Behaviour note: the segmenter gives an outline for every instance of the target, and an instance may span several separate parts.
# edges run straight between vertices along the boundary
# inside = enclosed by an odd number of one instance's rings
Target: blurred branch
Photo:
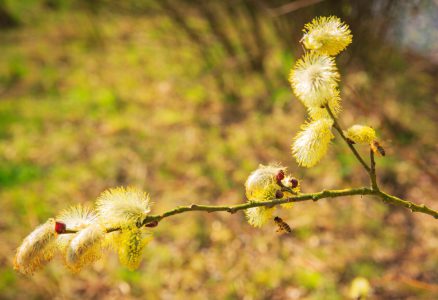
[[[336,190],[326,190],[314,193],[303,194],[283,199],[278,199],[260,202],[249,202],[241,204],[229,206],[217,205],[202,205],[194,204],[187,206],[180,206],[158,215],[149,215],[136,226],[140,227],[143,226],[152,227],[156,226],[161,220],[172,216],[192,211],[204,211],[209,213],[214,212],[227,212],[233,214],[240,211],[256,207],[264,207],[271,208],[281,204],[308,201],[317,201],[326,198],[333,198],[358,195],[373,195],[380,198],[386,203],[410,209],[413,212],[418,212],[430,215],[437,219],[438,219],[438,211],[432,209],[422,204],[417,204],[385,193],[379,190],[375,190],[364,187],[359,188]],[[107,233],[112,232],[122,229],[120,228],[108,228]],[[62,233],[75,233],[78,231],[72,230],[67,230]],[[152,226],[148,225],[150,224],[155,224]]]
[[[283,15],[288,14],[297,10],[323,1],[324,0],[297,0],[273,9],[269,9],[269,12],[271,16],[275,17]]]

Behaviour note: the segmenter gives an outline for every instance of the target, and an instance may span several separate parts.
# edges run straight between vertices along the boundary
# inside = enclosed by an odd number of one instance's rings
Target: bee
[[[384,149],[377,141],[374,141],[370,143],[370,146],[373,152],[377,154],[378,153],[379,153],[383,156],[385,156],[386,153]]]
[[[277,228],[276,232],[282,234],[288,234],[292,232],[292,230],[290,226],[284,221],[279,217],[277,215],[274,219],[275,224],[276,222]]]

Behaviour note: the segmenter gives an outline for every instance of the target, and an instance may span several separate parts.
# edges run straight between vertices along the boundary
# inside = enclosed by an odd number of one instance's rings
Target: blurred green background
[[[373,299],[438,299],[438,222],[427,215],[415,215],[406,210],[387,206],[376,200],[356,197],[297,204],[293,209],[276,212],[294,228],[293,236],[278,236],[273,223],[259,230],[249,227],[242,215],[190,213],[166,219],[155,230],[155,239],[148,247],[140,269],[132,272],[120,266],[114,254],[75,275],[67,272],[59,258],[31,278],[13,272],[12,261],[15,249],[33,228],[66,207],[79,203],[91,203],[106,188],[132,184],[151,193],[155,214],[174,207],[193,203],[232,204],[245,201],[243,185],[248,174],[261,163],[282,162],[299,178],[304,192],[369,184],[366,175],[344,145],[337,140],[317,168],[300,169],[290,155],[290,142],[305,119],[304,109],[291,92],[287,79],[290,68],[303,52],[299,42],[303,25],[316,16],[337,15],[351,26],[354,43],[336,59],[342,75],[343,112],[340,119],[344,126],[362,123],[375,127],[389,155],[378,159],[378,175],[384,190],[412,201],[425,203],[437,209],[438,179],[437,131],[438,105],[438,1],[360,0],[356,1],[288,0],[155,0],[122,1],[110,0],[0,0],[0,299],[346,299],[351,280],[360,276],[368,279],[373,289]]]

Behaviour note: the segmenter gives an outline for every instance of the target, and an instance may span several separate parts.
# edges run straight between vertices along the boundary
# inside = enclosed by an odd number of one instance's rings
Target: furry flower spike
[[[144,219],[150,211],[150,203],[149,196],[144,192],[132,187],[125,188],[120,186],[119,188],[109,189],[101,194],[97,201],[97,211],[98,217],[101,223],[109,227],[123,227],[132,226]]]
[[[286,168],[279,165],[267,165],[269,166],[260,165],[259,168],[252,172],[245,183],[245,189],[248,200],[254,202],[261,202],[281,198],[286,196],[290,196],[290,194],[281,192],[281,186],[290,187],[295,194],[299,192],[299,184],[298,182],[292,187],[292,177],[285,174]],[[272,216],[274,208],[260,207],[254,207],[246,210],[245,213],[249,224],[255,227],[260,227],[270,220]]]
[[[326,104],[330,109],[334,116],[334,117],[338,117],[338,116],[342,109],[341,104],[341,98],[338,90],[334,90],[333,92],[333,96],[329,98]],[[326,108],[324,107],[317,107],[313,106],[311,107],[307,107],[307,110],[311,119],[313,120],[317,120],[325,118],[330,119],[331,117]]]
[[[14,269],[24,274],[31,274],[40,269],[52,259],[54,255],[56,234],[55,230],[55,220],[51,218],[45,223],[39,226],[25,238],[23,242],[17,250],[14,260]]]
[[[56,220],[62,224],[65,224],[66,228],[70,230],[76,230],[80,231],[90,226],[95,222],[97,217],[94,211],[87,207],[81,205],[77,205],[69,208],[61,212],[61,214],[56,217]],[[68,247],[73,239],[77,235],[69,234],[59,234],[56,240],[57,247],[64,257],[66,257]]]
[[[345,49],[352,41],[352,35],[348,25],[344,24],[338,17],[331,16],[329,17],[319,17],[315,18],[309,23],[305,24],[304,35],[301,41],[302,41],[306,49],[314,51],[321,54],[332,56],[336,55]]]
[[[368,126],[360,125],[354,125],[347,129],[345,133],[346,137],[348,138],[355,143],[360,144],[368,144],[376,140],[376,133],[374,129]]]
[[[334,137],[331,131],[333,120],[329,119],[321,119],[307,124],[302,126],[302,130],[295,138],[292,148],[292,152],[299,165],[306,167],[313,167],[326,153],[330,142]]]
[[[333,57],[325,55],[318,54],[314,52],[309,52],[304,54],[304,56],[297,61],[289,76],[289,80],[295,94],[306,107],[320,107],[326,104],[328,100],[336,96],[336,89],[338,85],[338,81],[340,77]]]
[[[134,226],[134,227],[124,229],[119,233],[115,237],[115,241],[116,249],[118,253],[120,262],[130,270],[134,270],[138,268],[141,262],[144,248],[152,239],[152,234],[148,232]]]
[[[104,227],[97,223],[95,223],[80,231],[73,238],[70,242],[66,250],[66,257],[65,261],[67,265],[73,272],[77,272],[84,266],[90,264],[99,259],[102,255],[102,243],[105,237],[106,232]]]
[[[248,200],[253,201],[264,201],[274,199],[277,191],[281,188],[277,183],[276,177],[280,172],[284,172],[286,168],[281,166],[275,165],[267,165],[269,166],[260,165],[259,168],[252,172],[245,183],[246,193]]]

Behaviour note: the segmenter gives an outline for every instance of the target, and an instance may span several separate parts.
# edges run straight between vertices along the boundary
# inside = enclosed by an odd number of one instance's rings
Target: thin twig
[[[377,184],[376,170],[376,166],[374,152],[370,147],[370,171],[369,173],[371,182],[371,186],[373,190],[378,191],[379,189],[378,185]]]
[[[276,8],[269,9],[269,12],[271,16],[275,17],[283,15],[288,14],[297,10],[323,1],[324,0],[298,0],[286,4]]]
[[[409,209],[413,212],[419,212],[427,214],[432,216],[436,219],[438,219],[438,211],[432,209],[423,204],[416,204],[412,202],[390,195],[384,192],[379,190],[380,191],[374,191],[373,195],[374,194],[382,199],[384,202],[398,206],[404,207]]]
[[[438,219],[438,211],[432,209],[422,204],[417,204],[385,193],[379,190],[375,190],[364,187],[357,188],[338,190],[326,190],[315,193],[302,194],[284,199],[278,199],[260,202],[249,202],[241,204],[229,206],[217,205],[202,205],[194,204],[187,206],[180,206],[159,215],[150,215],[143,219],[138,225],[140,227],[153,222],[158,222],[169,217],[191,211],[204,211],[209,213],[216,212],[227,212],[233,214],[240,211],[255,207],[267,207],[271,208],[281,204],[308,201],[317,201],[326,198],[334,198],[346,196],[363,195],[373,195],[379,197],[386,203],[407,208],[414,212],[418,212],[430,215],[437,219]],[[109,228],[105,231],[110,232],[116,231],[122,228]],[[78,231],[72,230],[67,230],[62,234],[71,233],[75,233]]]
[[[214,206],[193,204],[189,206],[181,206],[160,215],[153,215],[146,217],[143,221],[143,225],[152,221],[159,221],[164,218],[188,211],[202,211],[213,212],[222,211],[232,213],[250,208],[263,206],[266,207],[273,207],[280,204],[306,201],[310,200],[315,201],[325,198],[332,198],[344,196],[359,195],[368,195],[374,192],[368,188],[357,188],[355,189],[331,190],[327,190],[320,192],[307,194],[303,194],[283,199],[278,199],[260,202],[249,202],[232,206]]]
[[[345,136],[342,129],[339,124],[328,105],[325,106],[325,107],[334,122],[333,126],[338,132],[342,139],[346,142],[348,146],[355,156],[365,169],[369,174],[370,172],[370,168],[360,155],[355,148],[349,141]]]

